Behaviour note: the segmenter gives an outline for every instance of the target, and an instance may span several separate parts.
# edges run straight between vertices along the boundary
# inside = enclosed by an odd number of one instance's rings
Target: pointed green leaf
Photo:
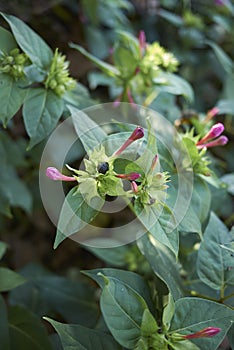
[[[34,32],[31,28],[18,18],[14,16],[1,13],[3,17],[8,23],[10,26],[14,36],[18,44],[21,48],[29,57],[33,63],[43,68],[47,68],[50,64],[53,55],[52,51],[49,47],[39,35]]]
[[[148,286],[142,277],[134,272],[117,269],[109,268],[104,268],[100,269],[97,269],[85,271],[83,271],[84,274],[91,278],[98,283],[101,288],[104,288],[105,284],[103,280],[102,276],[99,275],[100,273],[108,278],[116,279],[117,280],[127,285],[131,288],[135,290],[146,302],[149,308],[152,312],[154,311],[154,307],[152,301],[150,293]]]
[[[225,252],[220,245],[224,245],[230,242],[231,238],[232,238],[226,227],[213,212],[211,216],[204,235],[204,239],[202,243],[198,252],[197,265],[197,271],[200,278],[203,282],[212,288],[218,290],[224,290],[225,286],[229,283],[230,273],[225,265],[224,257]]]
[[[91,151],[97,146],[101,144],[106,137],[107,135],[98,124],[97,124],[86,114],[82,111],[72,106],[68,106],[69,111],[70,111],[73,122],[74,127],[76,132],[80,139],[86,151],[86,152]]]
[[[101,209],[104,203],[103,199],[100,197],[95,197],[87,204],[86,200],[77,188],[78,187],[73,187],[70,191],[66,197],[61,210],[58,225],[57,232],[54,244],[54,248],[57,248],[60,243],[66,238],[70,236],[75,233],[77,233],[81,230],[88,224],[92,221]]]
[[[146,302],[144,300],[137,292],[126,284],[118,280],[112,278],[108,278],[108,282],[103,289],[100,301],[101,310],[106,323],[113,336],[120,344],[128,349],[134,349],[141,335],[141,325],[144,312],[147,308]]]
[[[43,318],[51,323],[59,335],[63,346],[63,350],[91,350],[95,349],[96,350],[121,350],[120,345],[116,343],[114,339],[109,335],[100,331],[87,328],[80,325],[70,324],[63,324],[46,317]]]
[[[0,292],[5,292],[10,290],[26,282],[25,278],[13,271],[7,268],[1,267],[0,268]]]
[[[156,275],[163,281],[165,282],[174,299],[176,300],[183,297],[183,287],[181,279],[179,272],[179,268],[174,255],[166,246],[162,244],[158,241],[152,236],[146,233],[138,242],[138,246],[142,253],[148,261]]]
[[[52,350],[52,348],[45,328],[39,318],[38,318],[32,313],[28,310],[18,306],[9,308],[9,325],[10,333],[11,349],[26,350]]]
[[[28,90],[24,104],[23,109],[23,113],[24,121],[27,132],[31,139],[29,147],[32,147],[41,141],[50,134],[52,130],[56,127],[58,121],[62,114],[64,106],[63,100],[56,95],[52,91],[40,88],[33,88]]]
[[[10,76],[6,74],[0,74],[0,99],[1,103],[0,116],[0,120],[4,123],[2,124],[7,125],[8,121],[13,117],[20,108],[23,103],[26,94],[26,90],[19,87],[19,81],[18,83]]]
[[[17,44],[14,38],[10,32],[2,27],[0,27],[0,50],[4,52],[5,53],[7,53],[13,49],[17,47]]]
[[[120,74],[119,70],[115,67],[114,66],[102,61],[88,52],[82,47],[79,45],[72,43],[69,44],[70,47],[75,49],[78,51],[88,59],[92,62],[105,73],[110,76],[115,77],[119,76]]]

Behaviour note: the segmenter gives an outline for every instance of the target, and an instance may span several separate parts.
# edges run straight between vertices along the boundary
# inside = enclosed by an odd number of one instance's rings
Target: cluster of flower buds
[[[67,61],[65,56],[58,52],[57,48],[52,59],[51,65],[46,79],[44,83],[46,88],[49,89],[53,90],[57,95],[62,96],[66,91],[71,90],[74,88],[76,83],[74,79],[69,76],[69,69],[68,71],[69,62]]]
[[[222,134],[224,130],[224,126],[222,123],[218,123],[214,125],[213,125],[207,134],[201,139],[196,143],[197,148],[200,149],[213,147],[218,146],[222,146],[228,143],[228,138]]]
[[[4,73],[8,74],[14,78],[15,80],[20,79],[23,75],[24,77],[24,67],[28,60],[27,55],[23,53],[20,53],[20,49],[16,48],[12,50],[7,54],[2,52],[0,52],[0,73]]]
[[[124,143],[113,155],[114,158],[118,156],[129,146],[135,141],[142,138],[144,135],[144,130],[142,127],[138,126]],[[79,177],[75,176],[66,176],[59,172],[59,170],[53,167],[48,167],[46,171],[46,176],[53,180],[68,181],[66,182],[73,181],[78,181],[79,183]],[[118,174],[114,173],[114,177],[124,180],[134,181],[138,179],[141,175],[141,174],[134,172],[130,172],[132,173],[124,174]],[[97,174],[107,175],[108,176],[109,167],[109,163],[106,161],[103,162],[99,163],[98,162],[95,170]],[[94,175],[96,174],[91,174]]]

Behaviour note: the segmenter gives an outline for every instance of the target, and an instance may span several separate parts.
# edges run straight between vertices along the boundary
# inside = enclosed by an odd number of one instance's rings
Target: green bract
[[[50,68],[49,69],[47,77],[44,83],[46,88],[49,89],[53,90],[57,95],[62,96],[66,91],[71,90],[74,88],[76,83],[74,79],[69,76],[69,69],[68,71],[69,62],[67,61],[65,56],[58,52],[58,49],[56,49],[54,55],[52,59]]]

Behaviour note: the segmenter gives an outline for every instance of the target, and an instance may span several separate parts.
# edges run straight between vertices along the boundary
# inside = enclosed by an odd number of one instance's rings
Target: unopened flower
[[[114,156],[118,156],[119,155],[131,144],[135,141],[143,137],[144,135],[144,129],[142,127],[138,126],[133,132],[130,136],[124,143],[114,154]]]
[[[76,181],[76,178],[73,176],[69,177],[71,176],[62,175],[64,174],[60,173],[58,169],[54,167],[48,167],[46,170],[46,176],[53,180],[68,181]]]
[[[138,193],[138,186],[136,182],[134,181],[133,182],[132,180],[131,185],[132,190],[135,194]]]
[[[132,181],[134,181],[138,179],[141,175],[141,174],[134,172],[132,172],[128,174],[117,174],[116,177],[127,180]]]
[[[21,54],[19,48],[15,48],[8,53],[0,52],[0,73],[4,73],[8,74],[14,78],[16,80],[17,80],[24,76],[24,69],[28,62],[28,58],[26,54],[22,53]]]
[[[145,32],[144,31],[140,31],[139,34],[138,38],[139,42],[139,45],[141,57],[143,57],[144,53],[145,55],[146,45],[147,45],[146,42]]]
[[[208,141],[217,137],[221,135],[224,130],[224,125],[222,123],[218,123],[214,125],[213,125],[209,131],[201,140],[197,142],[197,145],[199,145],[203,144]]]
[[[209,110],[206,116],[205,121],[206,122],[213,118],[214,117],[219,113],[219,111],[218,107],[214,107],[210,110]]]
[[[185,335],[182,337],[185,339],[191,339],[207,337],[212,337],[219,333],[221,330],[221,328],[215,327],[208,327],[196,332],[191,334]]]
[[[203,145],[197,145],[197,148],[200,149],[205,148],[209,148],[217,146],[221,146],[226,145],[228,141],[229,141],[227,137],[223,135],[216,139],[210,142],[202,144]]]

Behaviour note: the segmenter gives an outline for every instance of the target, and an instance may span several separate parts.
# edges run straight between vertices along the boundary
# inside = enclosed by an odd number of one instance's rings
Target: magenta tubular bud
[[[139,41],[139,45],[140,49],[141,57],[144,55],[146,47],[146,39],[145,32],[141,30],[139,33],[138,39]]]
[[[135,181],[132,181],[131,184],[132,191],[135,193],[138,193],[138,186]]]
[[[207,337],[212,337],[219,333],[221,330],[221,328],[213,327],[207,327],[197,332],[183,336],[185,340],[186,339],[191,339]]]
[[[227,137],[223,135],[216,139],[212,141],[201,145],[197,145],[197,148],[200,149],[205,148],[209,148],[218,146],[222,146],[226,145],[228,141],[229,141]]]
[[[127,174],[117,174],[116,177],[127,180],[134,181],[138,179],[141,175],[141,174],[134,172]]]
[[[219,111],[218,107],[214,107],[210,110],[209,110],[204,121],[205,122],[207,122],[213,118],[218,114],[219,114],[220,110]]]
[[[144,129],[142,127],[138,126],[133,132],[130,136],[125,142],[114,154],[116,156],[121,154],[130,144],[139,139],[143,137],[144,135]]]
[[[197,144],[198,145],[204,144],[203,143],[208,141],[221,135],[224,130],[225,129],[223,124],[222,123],[218,123],[214,125],[213,125],[209,131]]]
[[[72,177],[61,174],[57,168],[53,167],[48,167],[46,170],[46,176],[51,179],[56,181],[60,180],[61,181],[76,181],[75,177],[73,175]]]

